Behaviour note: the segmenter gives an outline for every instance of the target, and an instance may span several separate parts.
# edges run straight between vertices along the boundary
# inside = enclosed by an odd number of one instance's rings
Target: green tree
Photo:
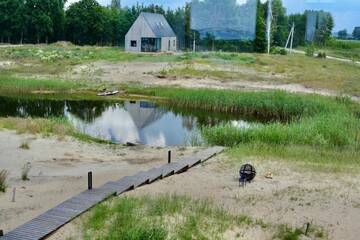
[[[266,9],[267,5],[266,4],[262,4],[260,0],[257,0],[257,10],[256,29],[256,36],[254,42],[254,51],[257,52],[264,53],[266,50]]]
[[[316,28],[315,39],[316,44],[321,46],[325,45],[327,41],[331,38],[332,31],[334,27],[334,21],[332,16],[331,13],[327,12],[320,11],[318,14],[317,24]]]
[[[345,28],[344,30],[340,30],[338,33],[338,38],[342,39],[346,39],[348,35],[347,31]]]
[[[357,28],[354,28],[353,34],[352,34],[354,38],[360,40],[360,27],[355,27]]]
[[[98,44],[102,44],[104,37],[103,35],[105,22],[106,21],[105,16],[104,18],[105,13],[99,3],[94,0],[82,0],[69,6],[68,10],[66,12],[66,33],[67,39],[73,42],[73,43],[82,45],[87,44],[93,45]]]
[[[286,15],[286,10],[283,6],[282,0],[273,0],[272,5],[273,16],[272,33],[272,39],[273,43],[272,44],[276,46],[284,46],[286,42],[289,33],[288,29],[289,29],[288,17]]]

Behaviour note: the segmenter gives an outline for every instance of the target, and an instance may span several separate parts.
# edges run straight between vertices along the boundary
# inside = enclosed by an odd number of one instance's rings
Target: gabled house
[[[131,52],[158,52],[177,51],[177,39],[176,35],[164,16],[160,14],[148,13],[142,12],[132,26],[128,32],[125,37],[125,50]]]

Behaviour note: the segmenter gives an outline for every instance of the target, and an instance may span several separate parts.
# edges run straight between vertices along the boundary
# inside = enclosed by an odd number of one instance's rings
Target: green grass
[[[349,151],[347,156],[360,153],[360,121],[359,116],[360,106],[346,98],[325,97],[317,95],[311,95],[293,94],[275,91],[267,92],[243,92],[227,90],[159,88],[134,88],[128,88],[128,92],[157,97],[161,97],[161,101],[167,102],[171,105],[194,109],[201,109],[214,112],[230,113],[239,117],[260,119],[265,123],[257,123],[246,129],[238,128],[228,124],[202,128],[202,135],[208,145],[217,145],[233,147],[256,144],[262,144],[270,146],[275,149],[294,146],[303,146],[325,151],[330,150]],[[302,155],[306,155],[306,151],[302,151]]]
[[[207,201],[193,201],[187,197],[173,196],[164,196],[156,198],[146,196],[138,198],[127,197],[114,200],[110,203],[102,204],[95,208],[85,224],[85,239],[139,239],[209,239],[221,239],[221,235],[234,224],[252,224],[253,222],[250,218],[242,216],[238,217],[232,216],[221,210],[214,207]]]
[[[47,91],[68,92],[74,90],[86,89],[87,86],[83,83],[78,82],[74,81],[56,80],[29,78],[15,77],[11,75],[5,74],[0,74],[0,92],[6,92],[4,93],[14,92],[25,93],[37,91]]]
[[[232,90],[198,89],[169,88],[161,87],[150,87],[146,88],[133,86],[125,86],[127,93],[132,94],[142,94],[153,97],[160,97],[166,99],[166,102],[174,106],[218,112],[229,113],[236,113],[245,116],[253,116],[260,119],[270,120],[287,121],[298,119],[305,116],[313,116],[320,113],[328,113],[340,111],[340,110],[357,108],[356,104],[345,98],[330,98],[317,95],[312,95],[292,94],[280,91],[258,92],[243,92]]]
[[[360,156],[359,151],[335,148],[331,149],[325,148],[317,148],[309,146],[289,145],[283,146],[279,145],[275,146],[273,144],[255,143],[250,143],[246,144],[242,144],[227,150],[226,153],[229,158],[224,164],[232,168],[237,167],[246,159],[256,159],[259,163],[273,161],[281,161],[288,164],[289,162],[293,166],[306,171],[312,170],[316,172],[335,173],[341,173],[345,172],[350,173],[357,174],[360,167]]]
[[[0,118],[0,129],[4,129],[15,130],[20,134],[26,133],[35,134],[33,135],[39,134],[45,137],[53,136],[57,136],[61,140],[65,138],[66,136],[70,136],[80,141],[91,143],[112,144],[111,142],[92,137],[88,135],[79,132],[64,118],[51,118],[47,119],[39,118],[19,118],[9,117],[7,118]]]
[[[260,228],[273,234],[274,239],[290,239],[286,238],[299,230],[284,225],[272,224],[267,224],[260,220],[256,220],[244,215],[238,215],[230,213],[216,206],[212,202],[205,200],[195,200],[188,197],[172,195],[162,195],[155,197],[146,196],[136,197],[129,197],[113,198],[99,205],[92,209],[89,215],[83,218],[83,224],[82,224],[84,239],[115,239],[119,240],[126,239],[136,240],[149,239],[163,240],[164,239],[178,239],[182,240],[199,239],[226,239],[225,234],[228,231],[235,231],[236,236],[240,234],[241,229]],[[311,232],[310,236],[315,235]]]

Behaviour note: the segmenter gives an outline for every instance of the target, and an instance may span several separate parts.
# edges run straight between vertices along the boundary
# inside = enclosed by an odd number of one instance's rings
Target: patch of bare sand
[[[305,224],[309,222],[314,226],[320,227],[328,234],[330,239],[338,239],[357,240],[360,233],[359,223],[360,219],[360,179],[353,175],[349,176],[332,173],[320,173],[312,171],[308,171],[293,167],[290,163],[281,162],[271,159],[267,162],[250,159],[242,159],[238,162],[250,162],[256,166],[258,173],[255,181],[243,188],[238,185],[238,169],[223,163],[227,160],[227,156],[222,154],[202,165],[194,168],[183,174],[173,176],[124,194],[126,196],[138,196],[147,195],[158,196],[164,194],[173,194],[190,196],[195,199],[209,199],[217,205],[234,214],[244,214],[274,226],[273,228],[263,228],[259,226],[242,226],[227,230],[224,234],[224,239],[264,240],[273,239],[276,227],[283,223],[296,228],[304,228]],[[81,217],[60,230],[49,239],[61,239],[58,237],[71,236],[75,239],[81,239]],[[273,175],[273,179],[269,179],[264,176],[270,171]]]
[[[133,196],[148,194],[152,195],[167,194],[174,194],[187,195],[195,198],[210,199],[216,204],[232,213],[248,215],[256,219],[261,219],[267,223],[280,224],[287,224],[293,227],[302,228],[307,221],[323,228],[328,232],[331,239],[339,239],[356,240],[360,234],[359,224],[360,220],[360,179],[355,176],[349,176],[331,173],[318,173],[310,171],[295,169],[289,164],[272,160],[268,162],[258,162],[251,159],[243,159],[242,162],[253,162],[257,169],[258,175],[255,181],[244,188],[238,186],[238,169],[233,169],[224,166],[223,162],[227,156],[221,155],[202,166],[197,167],[183,175],[178,175],[128,193]],[[267,237],[263,230],[253,230],[249,232],[237,232],[246,239],[272,239]],[[274,179],[268,179],[264,177],[269,170],[274,174]]]
[[[186,66],[182,64],[158,62],[123,62],[119,63],[105,62],[95,62],[75,67],[72,72],[66,73],[65,77],[71,79],[76,79],[80,78],[100,82],[120,84],[123,83],[136,83],[144,85],[159,86],[175,86],[189,88],[203,88],[226,89],[240,89],[246,91],[281,90],[294,93],[318,94],[326,96],[339,96],[338,92],[326,89],[316,89],[307,87],[300,84],[285,83],[279,83],[278,79],[286,79],[286,76],[280,74],[276,75],[269,73],[263,73],[259,72],[254,69],[238,66],[234,66],[220,65],[216,66],[203,64],[193,64],[194,69],[228,71],[236,73],[240,73],[247,76],[245,79],[217,79],[209,77],[202,78],[184,77],[167,77],[169,78],[158,77],[160,71],[176,68],[181,68]],[[360,102],[360,97],[356,96],[349,96],[355,101]]]
[[[11,131],[0,131],[0,169],[5,169],[9,171],[8,189],[6,193],[0,193],[0,228],[6,232],[33,218],[69,198],[87,189],[87,171],[93,171],[94,187],[98,187],[109,181],[117,180],[124,176],[132,175],[142,170],[147,170],[153,167],[162,165],[167,162],[167,149],[155,148],[141,146],[135,147],[108,146],[96,144],[89,144],[67,139],[60,141],[55,138],[43,138],[30,135],[19,135]],[[193,148],[181,149],[172,147],[174,158],[192,153],[197,150]],[[28,163],[32,164],[29,175],[30,181],[21,181],[21,168]],[[16,186],[16,202],[11,202],[12,190]],[[26,143],[30,146],[29,150],[19,148],[22,143]]]

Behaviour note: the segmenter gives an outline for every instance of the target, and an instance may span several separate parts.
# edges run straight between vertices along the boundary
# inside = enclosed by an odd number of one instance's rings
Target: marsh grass
[[[27,78],[15,77],[11,75],[7,74],[0,74],[0,92],[19,92],[23,93],[35,91],[57,91],[62,92],[69,91],[73,90],[86,89],[86,85],[85,84],[73,81],[57,80],[50,80],[31,78]]]
[[[329,173],[327,172],[338,173],[348,172],[347,173],[357,174],[360,168],[360,156],[359,151],[335,148],[331,149],[327,148],[316,148],[307,146],[288,145],[284,146],[260,143],[250,143],[246,144],[242,144],[232,148],[228,149],[226,153],[229,158],[223,163],[231,167],[236,167],[244,161],[244,159],[255,159],[260,165],[262,162],[277,161],[287,163],[291,163],[291,165],[302,170]]]
[[[324,97],[317,95],[292,94],[281,91],[257,92],[243,92],[232,90],[198,89],[169,88],[161,87],[151,87],[145,88],[133,86],[124,86],[129,94],[142,94],[155,97],[163,97],[169,105],[193,109],[199,109],[216,112],[241,114],[243,116],[254,117],[259,119],[286,122],[306,116],[312,116],[321,113],[328,113],[347,108],[356,108],[356,104],[345,98],[336,98]]]
[[[91,239],[95,238],[104,239],[206,239],[222,239],[222,234],[232,226],[237,225],[243,225],[247,226],[257,224],[251,218],[244,216],[233,216],[222,210],[213,206],[209,201],[192,200],[186,196],[167,196],[153,197],[145,196],[136,198],[132,197],[127,197],[118,199],[114,199],[110,202],[99,205],[92,212],[90,216],[85,222],[85,239]]]
[[[7,183],[8,171],[6,170],[1,170],[0,173],[0,192],[5,192],[7,187]]]

